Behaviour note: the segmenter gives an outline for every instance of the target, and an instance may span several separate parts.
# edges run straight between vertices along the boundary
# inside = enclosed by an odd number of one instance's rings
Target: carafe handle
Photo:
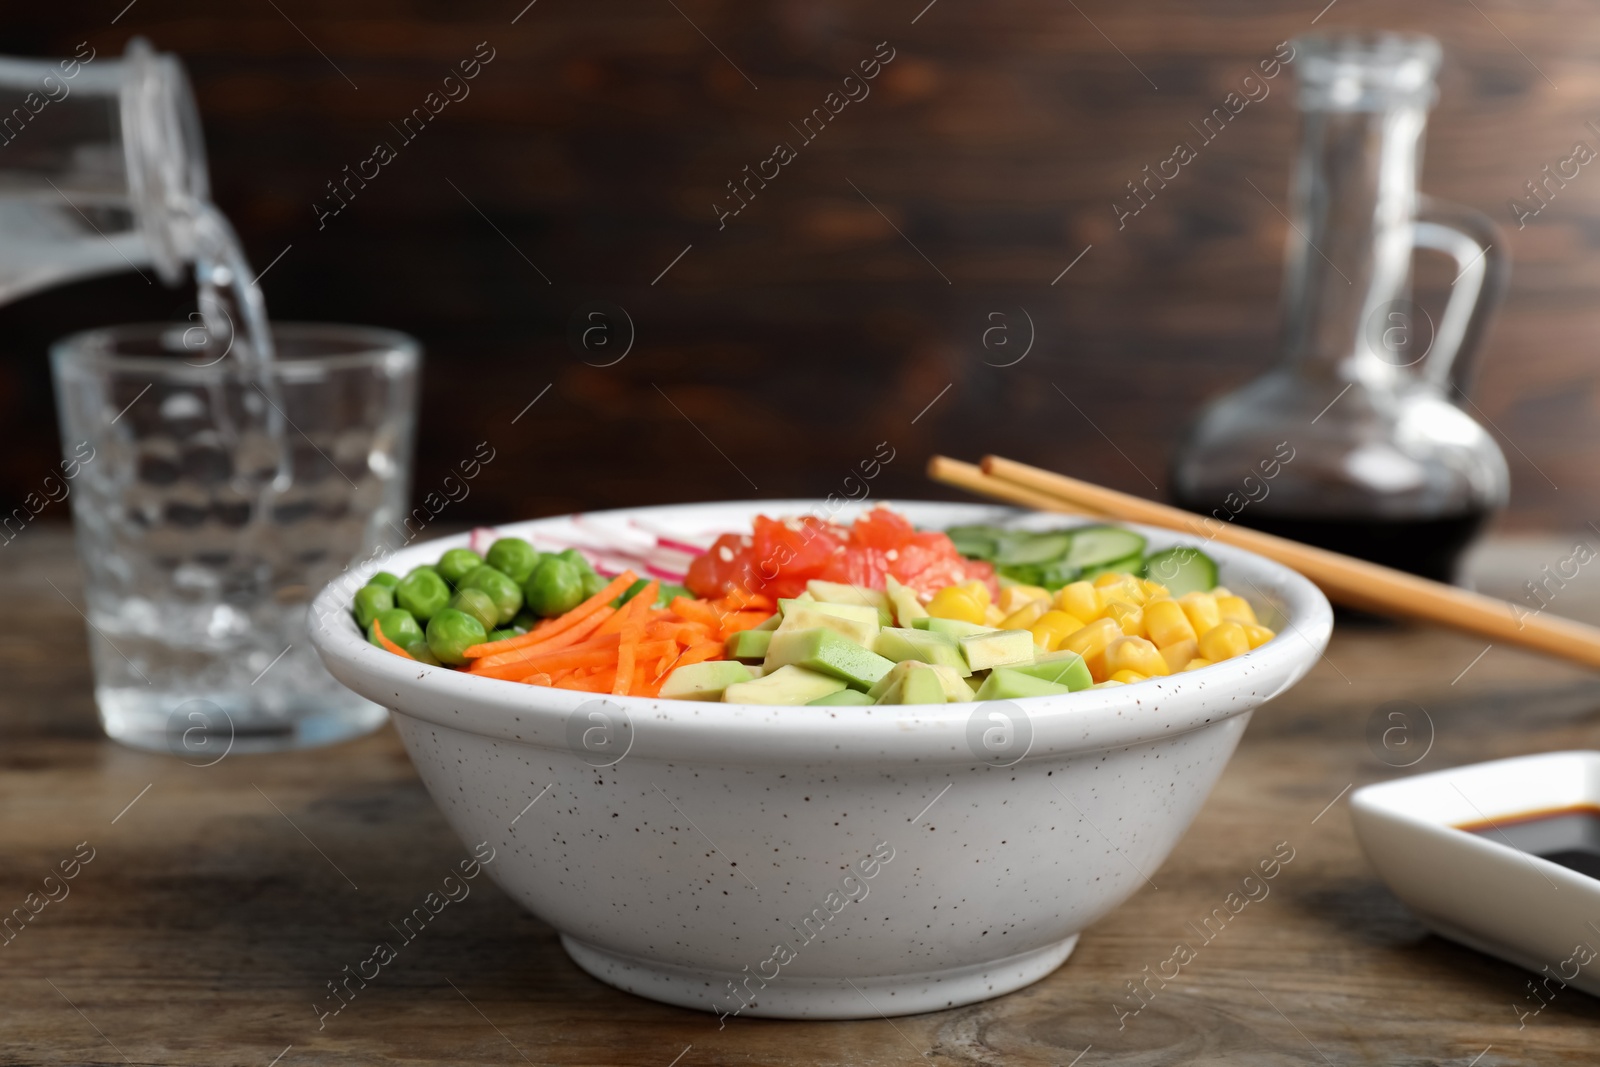
[[[1444,392],[1451,385],[1466,393],[1475,355],[1482,341],[1488,321],[1505,288],[1509,264],[1500,232],[1488,216],[1474,209],[1421,196],[1419,200],[1413,232],[1413,246],[1446,253],[1455,261],[1457,274],[1431,349],[1421,368],[1421,377]]]

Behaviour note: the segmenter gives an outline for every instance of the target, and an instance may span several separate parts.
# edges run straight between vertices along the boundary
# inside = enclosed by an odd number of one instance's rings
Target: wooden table
[[[1600,678],[1496,647],[1428,630],[1342,630],[1308,680],[1258,716],[1194,827],[1145,890],[1089,931],[1066,966],[1025,991],[965,1009],[887,1021],[808,1023],[715,1019],[622,994],[584,975],[564,955],[553,932],[482,881],[321,1031],[312,1004],[333,978],[464,855],[413,772],[392,730],[332,749],[276,756],[231,756],[209,769],[122,748],[101,738],[94,717],[81,619],[63,597],[81,598],[69,541],[62,532],[35,527],[7,547],[0,591],[8,607],[0,641],[0,911],[22,906],[49,870],[87,842],[94,859],[0,951],[0,1063],[276,1065],[403,1063],[652,1065],[961,1063],[1054,1065],[1291,1064],[1592,1064],[1600,1054],[1600,1002],[1568,989],[1518,1029],[1527,974],[1428,934],[1375,878],[1355,843],[1344,804],[1350,787],[1403,774],[1379,759],[1366,740],[1366,724],[1380,702],[1404,697],[1426,708],[1435,735],[1419,770],[1600,742]],[[1127,997],[1126,982],[1160,963],[1279,841],[1295,851],[1266,898],[1240,912],[1124,1030],[1112,1006]],[[1569,553],[1570,541],[1492,545],[1475,568],[1485,589],[1507,593]],[[1600,577],[1584,572],[1560,594],[1563,612],[1599,603]]]

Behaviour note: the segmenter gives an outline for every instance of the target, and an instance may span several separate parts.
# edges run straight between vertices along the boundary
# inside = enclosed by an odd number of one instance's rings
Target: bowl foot
[[[736,1014],[756,1017],[837,1020],[907,1015],[963,1006],[1012,992],[1043,978],[1062,964],[1076,947],[1078,933],[1062,941],[1002,959],[946,970],[876,977],[836,978],[779,977],[758,991],[753,1001]],[[590,975],[625,992],[679,1006],[732,1016],[741,1002],[730,990],[728,983],[745,979],[748,974],[685,967],[619,954],[561,935],[561,941],[569,956]]]

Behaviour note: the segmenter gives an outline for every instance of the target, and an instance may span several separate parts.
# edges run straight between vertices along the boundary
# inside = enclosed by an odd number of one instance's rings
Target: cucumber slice
[[[1042,568],[1035,564],[1015,564],[1017,565],[997,566],[996,571],[1002,581],[1008,581],[1013,584],[1040,586],[1042,578]]]
[[[994,557],[994,562],[998,565],[1042,564],[1057,560],[1067,554],[1073,537],[1069,533],[1061,531],[1047,533],[1015,534],[1002,544]]]
[[[946,532],[960,554],[969,558],[984,560],[991,560],[999,549],[1001,540],[1007,536],[1007,532],[998,527],[982,524],[973,524],[951,527]]]
[[[1145,560],[1144,577],[1166,586],[1174,597],[1197,591],[1209,591],[1217,586],[1218,568],[1214,561],[1196,548],[1180,546],[1152,554]]]
[[[1086,568],[1077,576],[1084,580],[1090,580],[1102,574],[1109,573],[1119,573],[1139,575],[1143,572],[1145,561],[1143,555],[1135,554]]]
[[[998,549],[998,545],[996,541],[986,538],[982,538],[969,534],[956,535],[951,533],[951,541],[957,551],[963,556],[971,559],[986,560],[992,560]]]
[[[1091,526],[1072,530],[1070,547],[1066,555],[1066,562],[1075,567],[1085,570],[1106,565],[1133,556],[1142,555],[1147,542],[1143,536],[1132,531],[1112,526]]]

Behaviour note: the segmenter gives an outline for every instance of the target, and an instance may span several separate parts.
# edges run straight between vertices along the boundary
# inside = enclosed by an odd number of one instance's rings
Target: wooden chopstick
[[[952,481],[949,466],[938,457],[928,466],[931,477],[971,490],[1019,503],[1018,489],[1062,506],[1125,521],[1163,527],[1193,535],[1202,545],[1213,540],[1249,550],[1293,568],[1318,585],[1332,602],[1374,613],[1431,622],[1503,643],[1544,653],[1600,669],[1600,629],[1562,617],[1525,610],[1505,601],[1262,532],[1227,523],[996,456],[986,456],[980,469],[986,481]]]
[[[1105,517],[1099,513],[1069,505],[1050,496],[989,476],[979,466],[935,454],[929,461],[927,473],[933,479],[977,493],[991,496],[1034,509],[1090,517]]]

